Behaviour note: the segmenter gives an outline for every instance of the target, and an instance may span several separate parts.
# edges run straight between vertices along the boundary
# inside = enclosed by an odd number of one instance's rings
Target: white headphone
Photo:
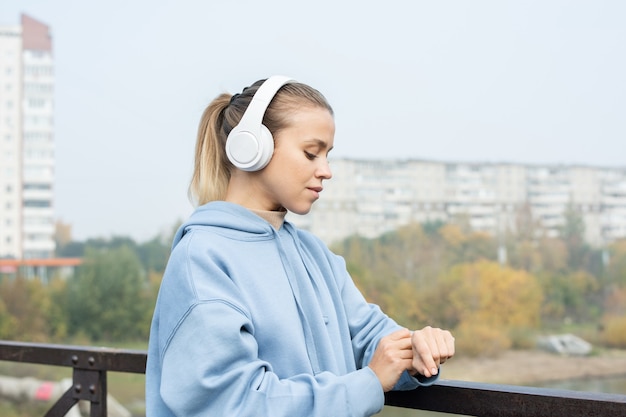
[[[228,158],[235,167],[245,171],[257,171],[262,169],[270,162],[274,149],[274,141],[271,133],[267,127],[262,124],[264,114],[271,101],[280,88],[287,83],[296,81],[289,77],[276,75],[267,79],[256,92],[237,126],[232,129],[227,138],[226,145],[226,153]]]

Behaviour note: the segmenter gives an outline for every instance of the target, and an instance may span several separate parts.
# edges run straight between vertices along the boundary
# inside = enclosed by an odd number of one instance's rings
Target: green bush
[[[536,331],[533,329],[521,327],[511,329],[508,333],[511,340],[512,346],[515,349],[531,349],[535,347],[536,343]]]

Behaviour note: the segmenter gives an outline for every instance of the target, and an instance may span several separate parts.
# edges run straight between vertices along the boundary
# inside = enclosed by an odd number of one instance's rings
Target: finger
[[[437,328],[430,330],[433,339],[436,344],[436,348],[431,344],[432,353],[435,360],[438,364],[444,364],[447,360],[453,356],[455,352],[454,347],[454,338],[448,330],[444,330]]]
[[[434,335],[437,346],[437,352],[433,352],[436,362],[438,357],[439,364],[445,363],[449,358],[453,356],[454,352],[454,339],[449,331],[440,329],[435,329]]]
[[[428,326],[421,330],[424,335],[425,342],[428,346],[429,350],[426,354],[430,355],[437,369],[440,365],[441,353],[441,344],[445,344],[441,338],[440,334],[441,330],[437,328],[433,328]]]
[[[411,333],[406,329],[401,329],[390,334],[382,338],[381,342],[392,347],[396,349],[405,349],[412,350]]]
[[[412,346],[411,339],[406,338],[406,339],[399,340],[390,342],[388,346],[387,346],[390,350],[398,352],[398,356],[402,357],[406,357],[413,358],[413,351]]]
[[[407,329],[405,328],[394,331],[385,337],[389,337],[392,340],[399,340],[412,337],[411,336],[411,332]]]
[[[433,358],[432,352],[428,343],[424,338],[418,335],[418,337],[414,337],[414,342],[413,349],[415,354],[413,359],[414,367],[417,371],[426,376],[429,377],[437,374],[438,365]]]
[[[411,360],[412,363],[413,357],[413,351],[411,345],[410,347],[410,344],[408,348],[399,349],[398,352],[398,356],[402,358],[407,358]]]
[[[445,362],[449,356],[448,345],[446,341],[446,336],[445,332],[440,329],[436,329],[435,334],[434,342],[436,345],[436,352],[434,352],[435,361],[439,364],[438,365],[445,363]]]
[[[411,337],[402,337],[400,333],[395,332],[382,338],[379,343],[379,347],[383,352],[387,352],[388,355],[396,356],[400,352],[404,352],[403,357],[413,355],[412,348]],[[407,330],[407,334],[411,335],[410,334]]]
[[[445,331],[445,339],[446,347],[448,355],[447,354],[446,360],[451,358],[454,356],[455,352],[455,339],[449,331]]]

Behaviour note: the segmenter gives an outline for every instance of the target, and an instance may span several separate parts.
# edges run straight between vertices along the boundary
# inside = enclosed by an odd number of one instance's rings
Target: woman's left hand
[[[454,338],[448,330],[427,326],[422,329],[414,331],[411,337],[412,348],[413,352],[412,369],[408,370],[413,374],[416,372],[425,376],[430,377],[437,374],[439,366],[444,363],[454,355],[455,351]]]

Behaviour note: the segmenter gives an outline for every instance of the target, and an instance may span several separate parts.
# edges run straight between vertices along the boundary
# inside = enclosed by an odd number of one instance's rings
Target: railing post
[[[106,371],[98,370],[100,371],[80,369],[75,368],[73,374],[73,385],[74,397],[80,400],[85,400],[90,402],[90,417],[107,417],[107,376]]]
[[[89,401],[90,405],[90,417],[107,417],[107,375],[106,370],[97,370],[74,367],[72,385],[57,401],[46,413],[45,417],[62,417],[66,415],[71,408],[81,400]],[[97,366],[94,356],[90,356],[87,362],[92,366]],[[79,360],[78,355],[72,355],[72,363],[78,364]]]

